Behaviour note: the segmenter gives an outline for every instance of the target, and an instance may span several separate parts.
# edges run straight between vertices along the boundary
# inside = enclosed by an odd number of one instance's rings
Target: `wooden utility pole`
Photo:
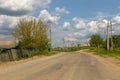
[[[113,45],[112,34],[112,22],[110,20],[110,29],[111,35],[110,33],[111,37],[111,45],[110,50],[113,50]]]
[[[63,41],[63,52],[65,48],[65,42],[64,37],[62,41]]]
[[[50,24],[50,51],[52,51],[52,31],[51,29],[52,25],[52,21]]]
[[[107,24],[107,49],[108,51],[110,47],[109,42],[109,21]]]
[[[52,51],[52,29],[51,31],[52,22],[50,20],[48,21],[49,27],[50,39],[49,43],[50,45],[50,51]]]
[[[68,49],[69,47],[69,43],[70,41],[68,39]]]
[[[69,43],[70,41],[68,39],[68,52],[69,50]]]
[[[112,22],[111,21],[107,23],[107,50],[113,50],[113,46],[112,35]]]

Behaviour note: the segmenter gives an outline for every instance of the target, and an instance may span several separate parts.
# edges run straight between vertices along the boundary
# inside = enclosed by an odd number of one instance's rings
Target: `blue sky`
[[[72,17],[70,18],[77,16],[77,17],[88,18],[92,17],[97,16],[99,12],[102,12],[108,14],[117,14],[119,12],[119,8],[118,8],[120,4],[120,1],[116,0],[68,0],[70,1],[66,0],[62,1],[64,0],[53,0],[52,4],[50,6],[51,9],[54,9],[56,6],[63,7],[70,11],[70,16],[68,17]]]
[[[6,40],[13,39],[11,35],[10,34],[12,30],[14,30],[15,27],[17,27],[17,23],[20,18],[27,17],[31,17],[40,18],[43,22],[48,23],[46,22],[51,21],[52,33],[52,38],[53,46],[62,46],[62,42],[63,38],[66,42],[69,40],[71,44],[75,43],[75,44],[89,41],[91,35],[96,34],[100,34],[103,38],[105,37],[105,33],[106,27],[107,22],[111,20],[113,23],[113,34],[120,34],[119,29],[120,31],[120,26],[119,28],[120,22],[120,1],[118,0],[23,0],[21,3],[21,0],[0,0],[0,40]]]

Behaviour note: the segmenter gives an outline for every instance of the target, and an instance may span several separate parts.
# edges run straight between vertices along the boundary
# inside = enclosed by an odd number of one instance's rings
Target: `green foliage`
[[[99,48],[102,44],[103,42],[102,37],[101,39],[100,35],[96,34],[94,35],[92,35],[90,41],[90,46]]]
[[[31,19],[23,19],[19,21],[18,26],[12,33],[13,37],[14,37],[20,41],[21,41],[21,44],[22,48],[29,49],[39,49],[41,51],[47,48],[48,42],[47,31],[47,27],[41,20]]]
[[[117,49],[116,48],[120,49],[120,35],[113,35],[112,37],[113,45],[113,49]],[[103,41],[102,45],[103,47],[103,48],[107,49],[107,41],[105,41],[107,40]],[[109,44],[111,47],[111,38],[108,40],[110,40],[110,44]]]
[[[90,43],[93,43],[90,45],[93,45],[90,49],[89,47],[89,51],[92,52],[94,52],[94,54],[99,55],[105,57],[112,57],[119,58],[120,60],[120,35],[114,35],[112,36],[113,46],[113,50],[108,51],[106,48],[107,46],[107,41],[105,40],[106,41],[102,41],[102,47],[100,48],[95,48],[95,46],[92,44],[95,44],[95,42],[101,42],[100,38],[99,41],[97,38],[96,40],[94,35],[94,37],[92,35],[91,39]],[[109,44],[111,47],[111,38],[110,40],[110,44]],[[93,37],[95,39],[92,40]]]
[[[56,51],[52,51],[44,50],[42,53],[42,55],[49,56],[59,53]]]
[[[114,35],[112,36],[113,42],[113,47],[116,48],[120,48],[120,35]]]
[[[69,47],[68,50],[68,52],[77,51],[81,49],[80,47]]]

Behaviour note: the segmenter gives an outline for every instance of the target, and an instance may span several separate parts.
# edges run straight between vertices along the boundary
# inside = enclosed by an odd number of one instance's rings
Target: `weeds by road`
[[[93,54],[98,55],[104,57],[114,57],[118,59],[120,59],[120,49],[115,49],[111,51],[107,51],[106,49],[102,48],[96,48],[90,47],[92,48],[89,48],[85,51],[89,52],[93,52]]]

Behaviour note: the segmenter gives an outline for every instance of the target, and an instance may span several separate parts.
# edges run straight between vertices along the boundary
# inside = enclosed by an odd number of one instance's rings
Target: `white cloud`
[[[63,27],[64,28],[66,28],[70,26],[70,22],[64,22]]]
[[[97,33],[98,31],[98,27],[96,21],[92,21],[88,23],[87,26],[89,27],[89,31],[93,33]]]
[[[69,32],[68,37],[72,37],[72,34],[70,33]]]
[[[113,21],[116,23],[120,23],[120,16],[115,16],[114,18],[113,16]]]
[[[98,28],[102,28],[100,29],[106,28],[108,21],[105,19],[101,19],[103,20],[98,20],[97,23]]]
[[[69,11],[64,8],[62,8],[56,7],[55,9],[55,13],[58,15],[62,15],[69,14]]]
[[[41,11],[40,12],[40,16],[39,14],[40,19],[41,19],[45,22],[51,21],[53,23],[57,23],[60,18],[59,16],[55,16],[50,14],[47,10],[43,10]]]
[[[28,10],[32,10],[33,9],[32,6],[32,0],[23,0],[21,3],[21,0],[1,0],[0,3],[1,4],[0,7],[1,8],[7,9],[5,8],[15,11],[19,10],[23,8]],[[29,2],[28,3],[28,1],[29,1]]]
[[[75,17],[71,20],[75,23],[75,28],[78,29],[84,29],[86,26],[86,20],[84,19],[82,19]]]
[[[13,15],[19,16],[23,15],[28,14],[28,13],[38,9],[38,10],[48,7],[51,2],[51,0],[34,0],[36,1],[32,0],[22,0],[22,3],[21,0],[0,0],[0,14],[9,15],[15,16]]]
[[[82,21],[77,24],[75,26],[76,29],[81,29],[85,27],[85,23]]]
[[[104,23],[108,23],[108,22],[105,18],[103,21]]]
[[[96,29],[97,25],[96,21],[92,21],[88,23],[87,26],[94,27],[95,27]]]
[[[84,21],[82,20],[80,20],[75,26],[76,29],[81,29],[85,28],[85,24],[86,25]]]
[[[85,37],[86,33],[85,35],[83,32],[75,32],[74,35],[81,38]]]
[[[3,27],[14,28],[17,24],[18,19],[19,17],[8,16],[6,15],[0,15],[0,27],[3,28]]]
[[[75,17],[72,19],[74,22],[79,22],[79,18]]]
[[[65,39],[64,37],[65,41],[76,41],[78,40],[73,37],[65,37]]]

